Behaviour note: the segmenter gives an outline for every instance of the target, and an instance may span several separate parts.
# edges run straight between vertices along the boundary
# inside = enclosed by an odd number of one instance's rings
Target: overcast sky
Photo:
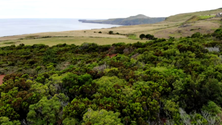
[[[220,0],[161,0],[0,0],[0,18],[70,18],[93,19],[102,19],[113,18],[126,17],[139,14],[143,14],[152,17],[166,17],[177,14],[182,13],[190,12],[207,10],[221,8],[222,6],[222,1]]]

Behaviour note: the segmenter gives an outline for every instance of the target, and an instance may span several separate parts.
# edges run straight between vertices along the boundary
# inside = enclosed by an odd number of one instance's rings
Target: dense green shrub
[[[155,39],[154,35],[148,34],[146,34],[145,37],[146,38],[150,40],[154,40]]]
[[[109,31],[109,34],[113,34],[113,31]]]
[[[146,37],[145,34],[140,34],[140,36],[139,36],[141,40]]]
[[[177,39],[172,37],[168,39],[155,38],[146,42],[138,42],[129,44],[123,43],[116,43],[112,45],[98,45],[94,43],[84,43],[80,46],[76,45],[60,44],[49,47],[43,44],[9,46],[0,48],[0,73],[6,75],[0,88],[0,124],[100,124],[137,124],[141,125],[152,124],[214,124],[216,125],[220,123],[222,100],[222,70],[221,51],[222,45],[220,41],[221,29],[217,29],[213,34],[209,34],[203,35],[197,32],[191,36]],[[215,48],[218,51],[210,51]]]
[[[221,40],[222,40],[222,28],[218,28],[220,29],[216,29],[212,35]]]
[[[193,34],[192,34],[191,38],[199,38],[203,35],[201,33],[197,32]]]

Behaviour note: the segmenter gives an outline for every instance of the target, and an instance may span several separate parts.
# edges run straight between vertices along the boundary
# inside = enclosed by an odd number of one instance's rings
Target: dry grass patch
[[[102,37],[117,38],[126,38],[126,36],[120,35],[112,35],[108,34],[108,32],[97,33],[100,31],[98,30],[78,30],[76,31],[70,31],[58,32],[54,32],[38,33],[37,33],[33,35],[46,36],[67,36],[82,37]]]

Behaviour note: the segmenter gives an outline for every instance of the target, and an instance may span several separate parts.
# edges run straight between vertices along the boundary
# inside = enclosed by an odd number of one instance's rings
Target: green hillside
[[[206,15],[205,16],[209,15],[213,15],[216,16],[216,14],[222,12],[222,8],[218,8],[220,9],[210,10],[196,12],[186,13],[174,15],[167,18],[166,17],[166,21],[171,22],[178,22],[183,21],[181,22],[185,21],[194,16],[202,16]]]

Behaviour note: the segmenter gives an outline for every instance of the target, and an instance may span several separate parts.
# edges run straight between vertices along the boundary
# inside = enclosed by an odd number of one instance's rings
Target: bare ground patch
[[[3,81],[5,75],[0,75],[0,85],[2,85]]]

